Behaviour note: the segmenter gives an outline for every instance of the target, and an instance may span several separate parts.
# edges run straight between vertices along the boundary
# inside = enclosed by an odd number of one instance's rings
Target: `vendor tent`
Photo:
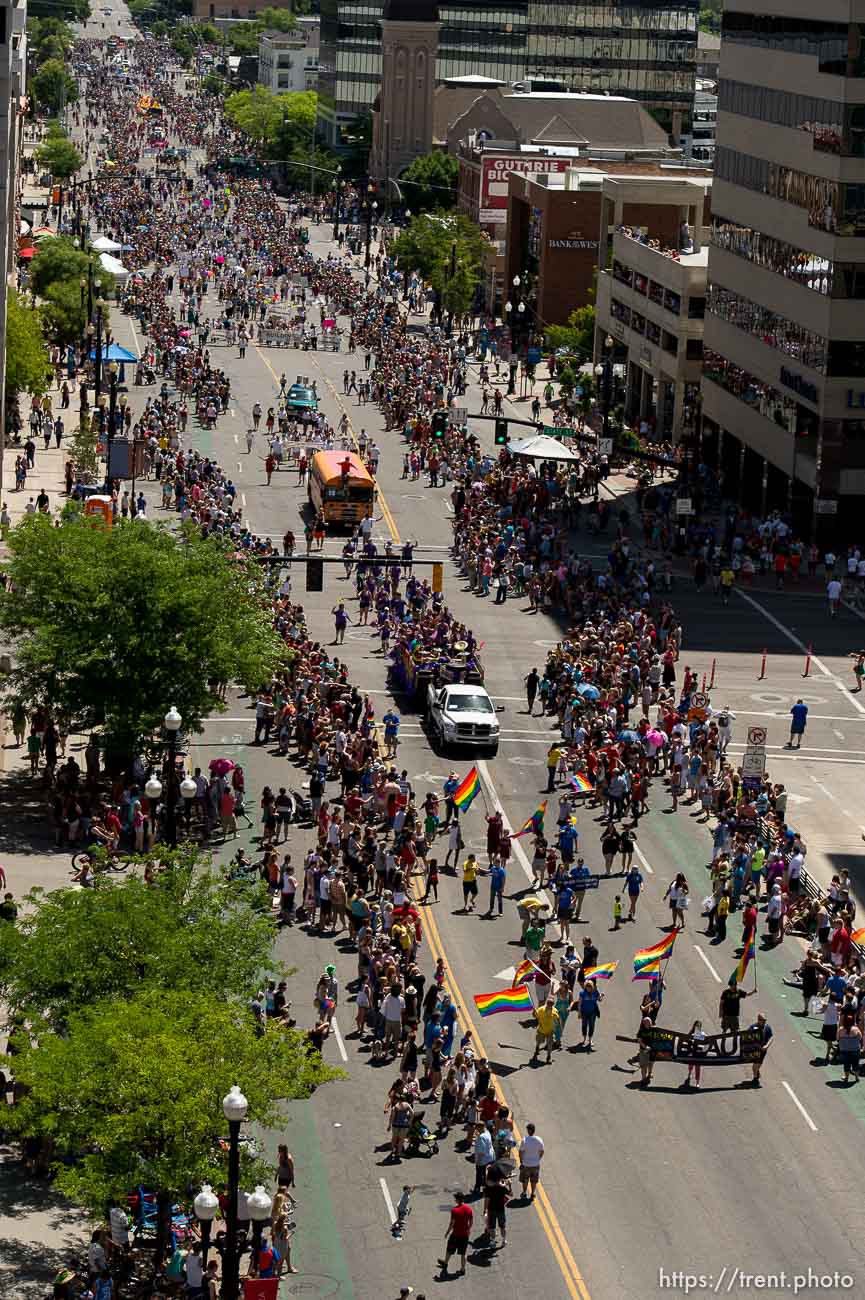
[[[513,455],[535,460],[560,461],[566,462],[579,461],[578,453],[570,449],[556,439],[544,434],[533,435],[533,436],[508,443],[508,451]]]
[[[123,246],[105,235],[99,235],[92,242],[93,249],[101,253],[113,253],[121,251]]]

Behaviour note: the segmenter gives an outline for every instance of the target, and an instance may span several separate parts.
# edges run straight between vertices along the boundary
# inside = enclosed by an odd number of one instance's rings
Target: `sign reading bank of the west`
[[[508,176],[513,172],[526,175],[562,173],[573,164],[573,159],[554,158],[544,155],[518,155],[500,156],[482,158],[481,166],[482,170],[479,220],[481,224],[506,224],[508,201]]]

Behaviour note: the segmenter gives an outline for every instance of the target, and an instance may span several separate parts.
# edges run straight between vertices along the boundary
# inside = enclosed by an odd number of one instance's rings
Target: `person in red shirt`
[[[446,1250],[444,1259],[439,1261],[442,1270],[441,1274],[443,1278],[448,1276],[450,1259],[454,1253],[459,1254],[461,1261],[460,1274],[464,1274],[466,1257],[473,1221],[473,1211],[465,1202],[464,1194],[457,1191],[454,1195],[455,1203],[450,1212],[450,1217],[446,1235]]]

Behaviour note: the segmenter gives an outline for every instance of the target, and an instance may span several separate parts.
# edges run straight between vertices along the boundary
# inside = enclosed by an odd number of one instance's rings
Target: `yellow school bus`
[[[338,451],[320,451],[313,456],[309,471],[308,496],[315,512],[322,514],[327,526],[352,527],[373,514],[375,487],[373,479],[360,459],[354,452]],[[343,471],[348,460],[348,473]]]

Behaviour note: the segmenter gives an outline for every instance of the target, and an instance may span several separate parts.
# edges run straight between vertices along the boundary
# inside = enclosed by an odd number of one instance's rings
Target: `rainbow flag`
[[[583,772],[579,772],[569,777],[569,783],[577,794],[584,794],[592,792],[593,788],[587,776]]]
[[[865,938],[865,927],[852,931],[851,938],[854,943],[862,943]]]
[[[529,959],[524,959],[516,968],[512,984],[513,989],[521,985],[534,980],[536,968],[535,963]]]
[[[539,805],[534,812],[523,824],[519,829],[512,834],[511,838],[514,839],[530,832],[538,833],[542,833],[544,825],[544,818],[547,806],[547,800],[543,800]]]
[[[651,979],[660,974],[660,962],[668,959],[671,955],[678,931],[673,931],[653,946],[636,952],[634,956],[634,974],[633,979]]]
[[[612,961],[584,969],[583,974],[585,979],[608,979],[612,977],[618,965],[618,961]]]
[[[752,927],[749,931],[743,947],[743,951],[734,975],[735,980],[739,983],[743,982],[749,964],[751,960],[755,959],[755,931]]]
[[[452,797],[454,805],[462,812],[466,811],[481,789],[480,779],[477,768],[473,766],[467,775],[459,785]]]
[[[525,987],[518,987],[474,996],[474,1002],[481,1016],[485,1017],[501,1012],[524,1012],[533,1011],[534,1007],[530,993]]]

